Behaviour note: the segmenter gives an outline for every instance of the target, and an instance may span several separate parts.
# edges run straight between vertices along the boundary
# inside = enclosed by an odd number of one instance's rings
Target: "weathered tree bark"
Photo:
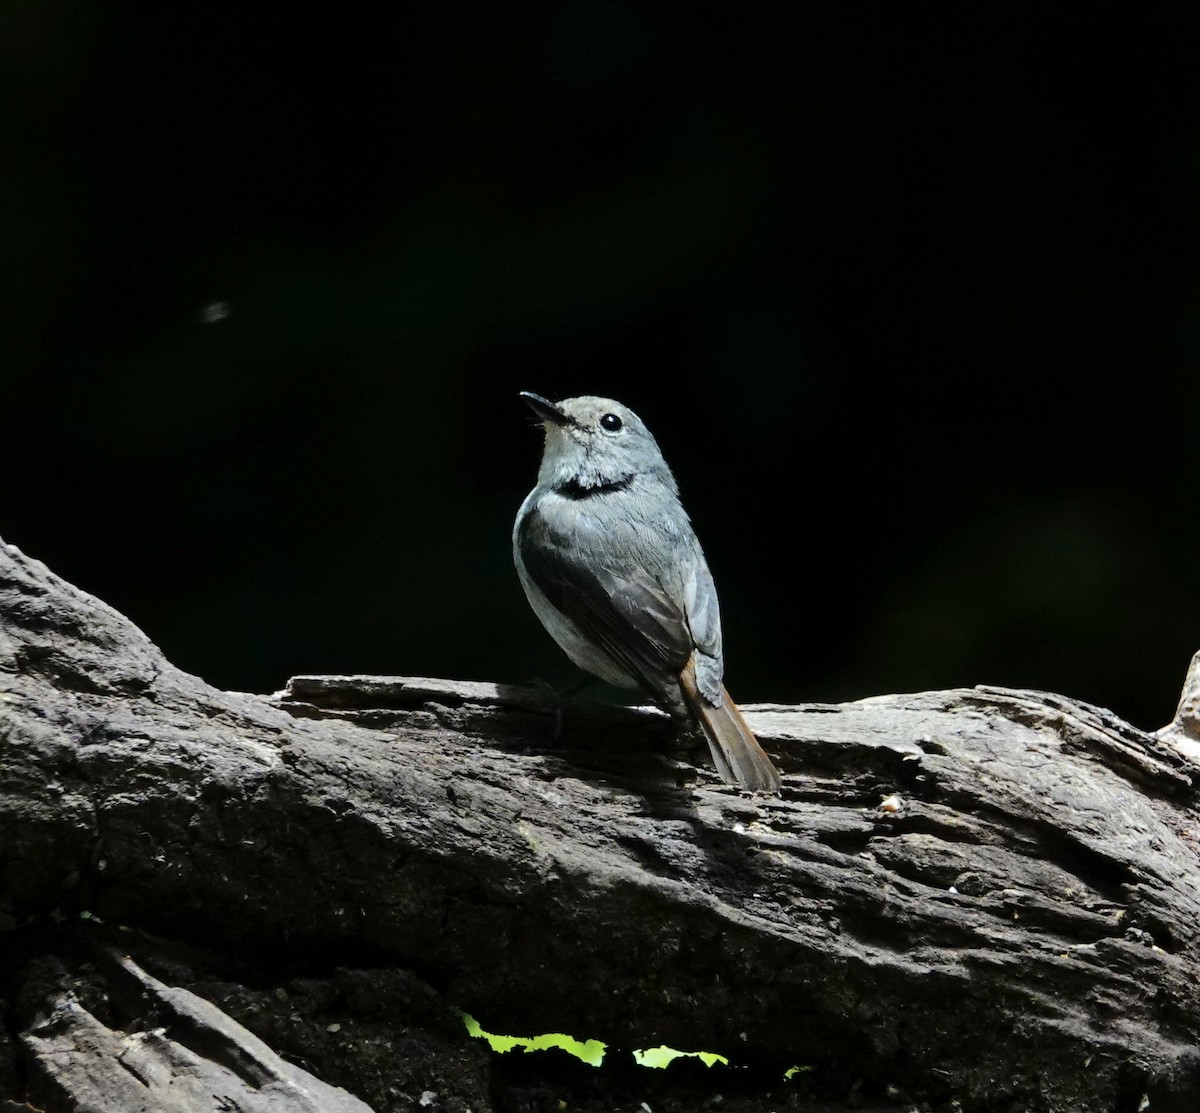
[[[781,1108],[795,1085],[839,1109],[869,1093],[974,1110],[1193,1110],[1200,1096],[1200,845],[1189,713],[1156,738],[1102,710],[1054,695],[983,687],[826,705],[748,707],[747,716],[787,779],[782,799],[744,796],[669,754],[669,727],[656,711],[552,704],[535,692],[492,685],[361,677],[295,679],[275,697],[221,692],[171,666],[144,635],[111,609],[0,542],[0,950],[8,1039],[0,1033],[0,1086],[54,1110],[83,1108],[62,1064],[90,1058],[90,1079],[105,1076],[130,1040],[162,1052],[144,1072],[242,1066],[239,1085],[285,1091],[283,1062],[213,1008],[206,1040],[153,997],[184,983],[311,1073],[288,1078],[302,1090],[314,1074],[378,1109],[540,1107],[534,1065],[522,1064],[523,1099],[457,1033],[451,1005],[470,1010],[495,1032],[563,1031],[616,1045],[720,1051],[757,1069],[707,1084],[740,1090],[739,1108]],[[112,1005],[114,986],[138,969],[94,948],[97,932],[155,972],[135,1004]],[[63,1035],[64,1007],[91,1032],[47,1049],[48,1034]],[[656,1079],[656,1108],[696,1108]],[[112,1104],[110,1109],[221,1109],[210,1104]],[[813,1068],[791,1083],[771,1082],[792,1064]],[[352,1029],[359,1051],[334,1038]]]
[[[214,1099],[224,1102],[224,1108],[250,1113],[370,1113],[369,1107],[343,1090],[328,1085],[286,1061],[210,1003],[185,990],[163,985],[127,958],[109,954],[109,983],[115,992],[136,995],[130,1011],[140,1015],[152,1013],[162,1026],[133,1032],[114,1032],[90,1013],[73,992],[55,992],[52,1009],[21,1037],[49,1094],[84,1112],[105,1113],[129,1109],[191,1110],[212,1108]]]

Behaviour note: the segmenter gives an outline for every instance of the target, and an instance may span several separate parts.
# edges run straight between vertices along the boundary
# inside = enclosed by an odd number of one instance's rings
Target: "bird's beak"
[[[573,419],[556,404],[541,396],[530,392],[520,392],[520,396],[534,411],[541,419],[544,424],[550,424],[561,427],[574,424]]]

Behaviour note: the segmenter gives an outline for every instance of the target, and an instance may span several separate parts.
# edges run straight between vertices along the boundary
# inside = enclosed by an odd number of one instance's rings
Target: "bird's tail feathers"
[[[680,685],[686,703],[703,730],[718,772],[724,782],[752,790],[780,794],[782,786],[781,776],[770,758],[762,748],[736,705],[722,686],[722,704],[713,707],[698,690],[693,656],[680,675]]]

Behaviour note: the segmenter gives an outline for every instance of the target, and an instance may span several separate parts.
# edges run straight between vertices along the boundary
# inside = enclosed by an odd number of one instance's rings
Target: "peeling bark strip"
[[[1200,650],[1192,657],[1187,673],[1178,707],[1172,723],[1155,733],[1157,737],[1173,746],[1191,759],[1193,763],[1200,765]]]
[[[133,1012],[154,1015],[157,1026],[114,1031],[90,1013],[72,994],[57,996],[22,1036],[49,1100],[60,1099],[81,1113],[107,1113],[128,1109],[208,1110],[213,1108],[250,1113],[372,1113],[368,1106],[343,1090],[325,1084],[306,1071],[285,1062],[265,1044],[208,1002],[187,991],[162,984],[127,958],[113,953],[106,963],[114,994],[134,999]]]
[[[277,697],[221,692],[174,668],[129,621],[10,547],[0,546],[0,912],[15,924],[51,909],[89,909],[107,920],[231,950],[276,943],[350,957],[366,947],[420,973],[495,1031],[567,1031],[629,1048],[666,1044],[903,1088],[911,1097],[989,1111],[1009,1100],[1041,1110],[1193,1109],[1200,1094],[1200,875],[1195,767],[1169,740],[1140,732],[1104,710],[1045,693],[984,688],[874,698],[850,704],[745,708],[752,727],[786,776],[783,799],[745,797],[665,753],[669,735],[657,712],[565,706],[560,717],[541,695],[521,689],[403,678],[297,678]]]

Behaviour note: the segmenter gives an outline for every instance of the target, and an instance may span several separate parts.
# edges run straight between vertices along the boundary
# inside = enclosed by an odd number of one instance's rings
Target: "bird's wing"
[[[640,679],[652,690],[672,696],[671,687],[691,655],[695,644],[687,613],[686,592],[672,591],[674,561],[667,556],[673,552],[668,539],[656,534],[652,525],[623,521],[579,524],[579,528],[569,528],[533,507],[518,529],[518,542],[526,572],[551,603],[632,676]],[[705,597],[702,582],[693,593],[698,602]],[[701,604],[698,613],[706,614],[706,604]]]
[[[698,544],[693,536],[690,554],[678,565],[685,611],[694,644],[703,655],[720,660],[722,655],[722,636],[718,600],[712,576]]]
[[[681,563],[682,591],[686,616],[692,639],[697,650],[694,660],[697,688],[712,706],[719,706],[723,699],[723,657],[721,625],[717,595],[711,574],[698,544],[693,537],[693,556]]]

